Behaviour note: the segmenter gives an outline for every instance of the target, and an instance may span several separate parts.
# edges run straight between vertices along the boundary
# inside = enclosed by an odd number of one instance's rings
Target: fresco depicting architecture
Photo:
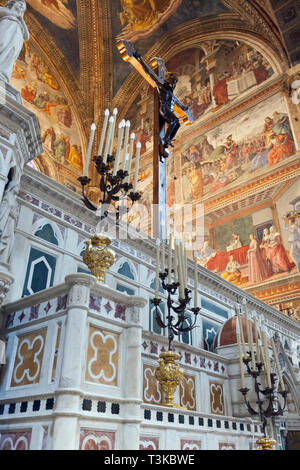
[[[29,34],[13,67],[10,81],[0,82],[0,450],[98,450],[98,459],[121,450],[166,451],[257,450],[264,434],[274,440],[272,446],[279,450],[300,449],[300,104],[299,5],[293,0],[27,0],[24,21]],[[98,214],[87,201],[99,206],[106,188],[99,187],[99,158],[95,164],[104,126],[115,136],[99,157],[112,156],[118,155],[120,130],[128,132],[131,169],[126,181],[136,184],[138,202],[122,217],[113,234],[108,233]],[[130,41],[149,67],[155,68],[161,58],[168,71],[177,75],[176,96],[195,116],[192,123],[180,118],[180,127],[166,160],[158,165],[155,155],[158,138],[158,103],[154,89],[140,72],[124,59],[117,45],[120,40]],[[184,328],[172,339],[166,326],[169,314],[166,291],[158,272],[167,266],[172,281],[178,279],[181,289],[173,305],[184,304],[186,294],[191,297],[177,323]],[[161,207],[159,238],[172,226],[174,237],[173,244],[157,243],[153,231],[155,216],[153,204],[158,190],[166,193],[166,207]],[[162,371],[175,370],[162,362],[167,355],[177,354],[180,378],[171,403]],[[255,370],[247,369],[250,360],[260,373],[260,386],[266,390],[261,402],[254,396]],[[103,283],[93,275],[85,261],[86,249],[104,273]],[[125,150],[113,169],[114,177],[127,161]],[[267,423],[256,408],[269,405]],[[9,45],[0,40],[2,58]],[[94,250],[91,239],[101,240]],[[86,181],[84,201],[81,181]],[[116,123],[107,119],[113,113]],[[251,413],[250,402],[258,413]],[[0,0],[1,8],[9,0]]]

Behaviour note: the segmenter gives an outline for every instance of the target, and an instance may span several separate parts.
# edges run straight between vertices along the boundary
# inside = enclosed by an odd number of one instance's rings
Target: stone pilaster
[[[140,406],[142,402],[141,398],[142,388],[141,357],[142,329],[140,314],[140,310],[138,306],[128,308],[129,318],[127,325],[127,369],[125,373],[126,378],[125,385],[126,413],[125,421],[123,427],[123,450],[139,450],[140,423],[142,422],[141,415],[141,410]]]
[[[67,307],[67,319],[66,321],[62,365],[58,391],[56,391],[56,404],[54,412],[53,439],[52,450],[70,450],[78,448],[78,421],[80,414],[81,388],[85,356],[84,352],[86,339],[87,317],[89,305],[90,290],[97,280],[94,277],[86,274],[75,274],[66,276],[65,281],[69,286],[69,291]]]

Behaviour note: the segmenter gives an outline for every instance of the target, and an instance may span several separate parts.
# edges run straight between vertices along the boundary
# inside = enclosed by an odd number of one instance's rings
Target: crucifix
[[[154,89],[154,121],[153,176],[153,219],[154,217],[153,230],[154,238],[165,239],[165,234],[162,233],[162,227],[166,227],[166,184],[167,180],[165,159],[169,156],[169,146],[174,147],[173,141],[180,127],[180,120],[175,113],[176,112],[185,123],[191,123],[195,120],[188,106],[182,104],[174,94],[174,90],[178,80],[176,74],[168,72],[162,59],[157,57],[153,59],[151,65],[155,70],[148,66],[134,48],[131,42],[122,40],[117,45],[123,60],[130,63],[147,81]]]

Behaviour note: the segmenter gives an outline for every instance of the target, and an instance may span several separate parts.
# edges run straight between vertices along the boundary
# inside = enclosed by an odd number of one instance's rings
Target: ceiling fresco
[[[54,37],[58,46],[63,52],[77,75],[79,77],[80,68],[79,49],[78,36],[77,11],[76,0],[27,0],[28,8],[28,12],[35,16],[42,28],[48,31],[50,35]]]
[[[179,78],[175,95],[192,109],[196,123],[181,127],[167,164],[167,197],[169,206],[203,203],[205,216],[204,238],[199,262],[212,271],[263,299],[268,298],[275,304],[285,283],[299,283],[299,274],[290,239],[294,226],[286,223],[285,216],[293,207],[295,194],[300,194],[300,112],[291,101],[284,84],[291,67],[300,63],[300,8],[299,1],[283,0],[27,0],[26,22],[31,36],[15,65],[11,84],[20,91],[24,105],[38,115],[45,153],[35,160],[35,167],[78,193],[82,190],[76,179],[81,174],[92,122],[97,124],[95,151],[98,147],[105,108],[118,108],[118,120],[129,119],[138,140],[142,143],[139,188],[143,193],[142,200],[146,215],[153,201],[153,94],[145,80],[127,63],[123,61],[116,46],[118,39],[129,39],[148,63],[153,56],[162,57],[169,71],[175,71]],[[249,249],[259,243],[265,268],[260,270]],[[96,173],[90,166],[91,187],[97,187]],[[230,277],[228,271],[234,261],[237,275]],[[132,213],[132,223],[141,226]]]
[[[116,0],[111,2],[112,34],[113,38],[130,40],[142,55],[146,53],[150,47],[169,31],[170,31],[182,24],[190,21],[196,18],[204,18],[230,11],[221,1],[201,0],[192,0],[187,2],[182,0],[152,0],[146,1],[142,0]],[[114,93],[117,91],[126,77],[130,73],[130,69],[123,63],[117,49],[113,49],[114,75]]]

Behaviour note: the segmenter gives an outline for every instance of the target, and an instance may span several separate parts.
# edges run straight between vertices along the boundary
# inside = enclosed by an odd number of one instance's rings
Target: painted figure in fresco
[[[37,96],[37,89],[33,86],[31,84],[27,83],[21,90],[21,95],[24,100],[32,104],[35,100]]]
[[[232,135],[229,135],[226,140],[225,144],[224,145],[225,149],[226,161],[226,170],[228,170],[235,164],[238,157],[238,146],[236,142],[232,140]]]
[[[227,252],[237,249],[242,247],[243,245],[238,234],[234,232],[232,234],[232,241],[229,246],[226,247]]]
[[[234,259],[233,255],[229,255],[229,261],[223,274],[221,274],[221,277],[229,282],[234,283],[232,284],[238,285],[241,283],[242,277],[239,263],[235,260]]]
[[[272,266],[270,258],[269,248],[269,243],[270,235],[268,227],[263,230],[263,235],[260,247],[262,251],[263,256],[266,260],[268,264],[270,270],[272,270]]]
[[[273,133],[270,137],[270,150],[267,156],[269,166],[272,166],[278,163],[282,158],[286,158],[292,155],[294,151],[294,143],[289,134],[277,134]]]
[[[276,230],[275,226],[270,227],[268,246],[268,252],[272,267],[274,273],[289,272],[294,267],[294,263],[291,263],[286,253],[285,249],[283,245],[282,240],[280,233]]]
[[[123,10],[120,14],[120,20],[124,31],[147,31],[152,25],[156,23],[157,19],[167,11],[175,0],[120,0]],[[180,4],[182,0],[176,0],[175,4]]]
[[[58,27],[66,30],[70,30],[75,26],[76,20],[69,6],[70,0],[27,0],[31,7],[35,9],[40,14],[46,18]]]
[[[192,168],[192,169],[189,173],[188,177],[190,182],[190,187],[192,200],[196,200],[203,195],[203,189],[202,172],[201,167],[199,168],[194,164],[193,163]]]
[[[250,240],[249,249],[247,253],[248,266],[249,272],[249,283],[255,283],[262,282],[273,274],[271,272],[267,262],[263,257],[259,244],[258,240],[254,234],[250,234]]]
[[[56,134],[53,127],[50,127],[50,128],[46,130],[42,136],[42,140],[43,144],[47,146],[51,149],[54,154],[55,152],[55,148]]]
[[[67,144],[66,143],[66,138],[63,136],[59,136],[61,137],[57,138],[54,144],[55,151],[55,155],[58,160],[62,162],[64,162],[64,160],[66,152],[66,148]]]
[[[280,113],[276,111],[273,114],[273,121],[272,119],[273,125],[273,132],[276,134],[284,134],[282,135],[288,134],[292,139],[293,137],[290,125],[289,120],[288,114],[284,113]]]
[[[14,64],[18,57],[22,49],[24,42],[29,40],[29,32],[24,20],[24,14],[26,10],[26,0],[11,0],[6,3],[4,7],[0,7],[0,79],[8,83],[11,78]]]
[[[289,236],[288,241],[290,245],[290,255],[295,263],[298,270],[300,273],[300,214],[294,211],[283,218],[285,223],[284,228],[289,231]]]
[[[271,117],[267,116],[264,121],[264,141],[261,145],[261,147],[257,149],[256,154],[254,158],[251,163],[250,172],[254,171],[268,164],[268,154],[270,150],[271,141],[271,137],[274,133],[273,128],[274,121]]]
[[[205,241],[199,253],[199,255],[198,260],[201,265],[205,267],[209,260],[217,254],[216,250],[210,247],[208,241]]]

